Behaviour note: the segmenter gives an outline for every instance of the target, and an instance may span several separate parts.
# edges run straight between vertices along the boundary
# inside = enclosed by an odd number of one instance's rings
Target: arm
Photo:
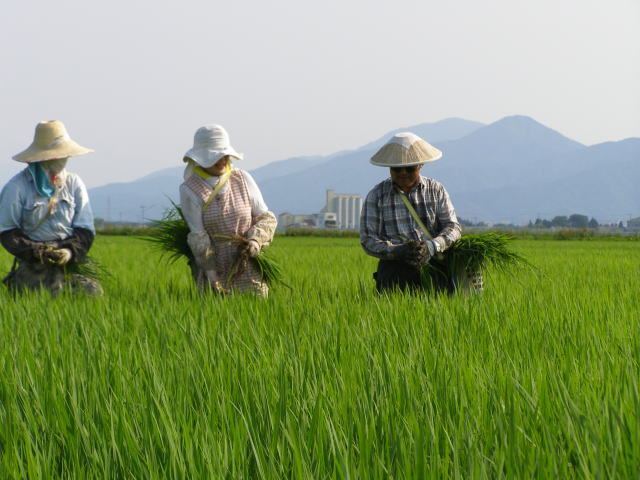
[[[221,292],[225,291],[221,283],[216,270],[215,252],[209,235],[205,229],[202,217],[202,210],[203,202],[192,190],[183,183],[180,187],[180,203],[183,216],[188,226],[190,231],[187,237],[187,242],[192,253],[193,257],[189,259],[189,264],[193,269],[195,281],[199,291],[205,289],[207,284],[215,290]]]
[[[361,214],[360,225],[360,241],[363,248],[367,254],[382,259],[394,259],[398,258],[400,252],[397,250],[400,244],[394,244],[382,236],[382,217],[380,209],[380,191],[375,189],[370,191],[365,200]]]
[[[71,186],[75,203],[75,208],[73,220],[71,225],[74,229],[74,238],[76,235],[75,231],[79,229],[87,231],[91,234],[91,238],[84,252],[85,256],[95,235],[94,219],[87,191],[85,186],[81,179],[76,175],[70,174],[72,184]],[[82,232],[77,238],[79,242],[82,237],[82,243],[86,243],[87,236]]]
[[[461,227],[457,220],[457,217],[453,205],[445,188],[440,185],[437,197],[436,213],[437,219],[441,229],[437,236],[433,239],[438,245],[438,251],[441,252],[447,249],[461,238]]]
[[[5,249],[12,255],[23,261],[31,263],[44,263],[44,253],[47,248],[48,244],[32,240],[25,234],[21,230],[17,229],[7,230],[0,233],[0,241]]]
[[[6,184],[0,193],[0,232],[3,232],[15,229],[22,229],[22,213],[25,203],[25,199],[20,187],[15,178]]]
[[[84,261],[95,237],[94,233],[90,230],[78,227],[74,229],[73,235],[63,240],[56,242],[56,248],[60,249],[64,248],[70,250],[71,254],[71,259],[76,263]]]
[[[247,233],[246,238],[257,242],[260,249],[267,246],[272,242],[277,224],[277,220],[274,214],[269,210],[255,181],[249,173],[243,171],[242,173],[245,180],[252,207],[252,226]]]
[[[187,241],[197,263],[203,268],[213,268],[212,264],[208,261],[212,255],[211,241],[207,232],[205,231],[202,218],[202,201],[184,184],[180,186],[180,202],[182,213],[189,228],[190,232],[187,237]]]

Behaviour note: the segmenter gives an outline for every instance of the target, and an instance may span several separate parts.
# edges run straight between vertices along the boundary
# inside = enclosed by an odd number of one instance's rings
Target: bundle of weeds
[[[434,284],[445,285],[456,285],[466,275],[482,272],[490,267],[497,270],[505,272],[521,267],[531,267],[530,263],[523,257],[511,249],[509,244],[514,237],[508,234],[491,232],[465,235],[439,258],[434,259],[423,268],[421,274],[424,287],[431,288]]]
[[[156,220],[152,221],[152,226],[148,235],[143,238],[151,243],[164,254],[168,255],[170,262],[174,262],[185,256],[190,263],[194,260],[193,255],[187,241],[188,235],[190,231],[180,206],[171,201],[173,207],[166,211],[164,217],[160,220]]]

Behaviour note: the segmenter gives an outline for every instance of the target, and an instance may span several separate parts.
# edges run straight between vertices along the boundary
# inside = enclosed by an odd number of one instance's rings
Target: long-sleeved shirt
[[[49,213],[49,198],[39,195],[35,187],[33,176],[27,168],[16,175],[6,184],[0,193],[0,233],[18,228],[32,240],[43,242],[48,242],[66,239],[74,235],[74,229],[79,228],[85,229],[95,234],[93,215],[85,185],[77,175],[65,172],[65,180],[57,195],[57,204],[53,213]]]
[[[408,240],[423,241],[427,239],[424,235],[406,207],[390,178],[375,186],[368,194],[361,213],[360,232],[360,241],[366,253],[378,258],[392,258],[394,248]],[[422,175],[417,185],[406,195],[439,247],[439,251],[443,251],[457,241],[461,235],[461,229],[449,196],[444,187],[437,181]]]

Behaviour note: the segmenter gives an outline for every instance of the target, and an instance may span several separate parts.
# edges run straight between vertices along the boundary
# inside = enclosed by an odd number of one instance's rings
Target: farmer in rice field
[[[26,163],[27,167],[11,179],[0,192],[0,240],[4,248],[15,257],[11,272],[3,281],[12,291],[29,289],[46,288],[55,295],[65,288],[93,295],[102,295],[102,286],[95,280],[72,272],[77,264],[83,262],[92,244],[95,234],[92,213],[86,188],[79,176],[66,171],[68,157],[86,154],[92,151],[72,141],[61,121],[41,121],[36,127],[34,140],[27,149],[12,158],[17,161]]]
[[[461,237],[461,228],[458,222],[453,205],[444,186],[435,180],[421,175],[421,169],[425,163],[437,161],[443,153],[413,133],[406,132],[394,135],[370,160],[373,165],[390,168],[390,177],[377,185],[368,193],[361,213],[360,240],[366,253],[380,259],[374,276],[378,292],[393,288],[416,288],[421,286],[420,270],[428,262],[455,243]],[[436,289],[452,291],[453,285],[437,284]]]
[[[179,187],[182,211],[189,228],[188,243],[194,257],[191,265],[193,277],[200,292],[209,289],[217,292],[246,291],[266,297],[269,290],[252,258],[272,242],[277,222],[273,213],[268,210],[258,186],[248,172],[232,167],[232,159],[242,160],[243,156],[235,151],[230,144],[228,132],[220,125],[206,125],[196,130],[193,148],[186,152],[183,159],[187,164],[184,174],[184,183]]]

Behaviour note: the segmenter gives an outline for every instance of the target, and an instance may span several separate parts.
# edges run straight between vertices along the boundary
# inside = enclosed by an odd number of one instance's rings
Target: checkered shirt
[[[360,240],[364,249],[368,254],[378,258],[389,258],[394,248],[408,239],[425,241],[425,237],[409,212],[389,178],[375,186],[368,194],[361,213],[360,230]],[[432,238],[438,243],[439,251],[443,251],[457,241],[461,235],[461,228],[448,194],[443,186],[437,181],[421,175],[419,183],[406,195],[429,231]]]

